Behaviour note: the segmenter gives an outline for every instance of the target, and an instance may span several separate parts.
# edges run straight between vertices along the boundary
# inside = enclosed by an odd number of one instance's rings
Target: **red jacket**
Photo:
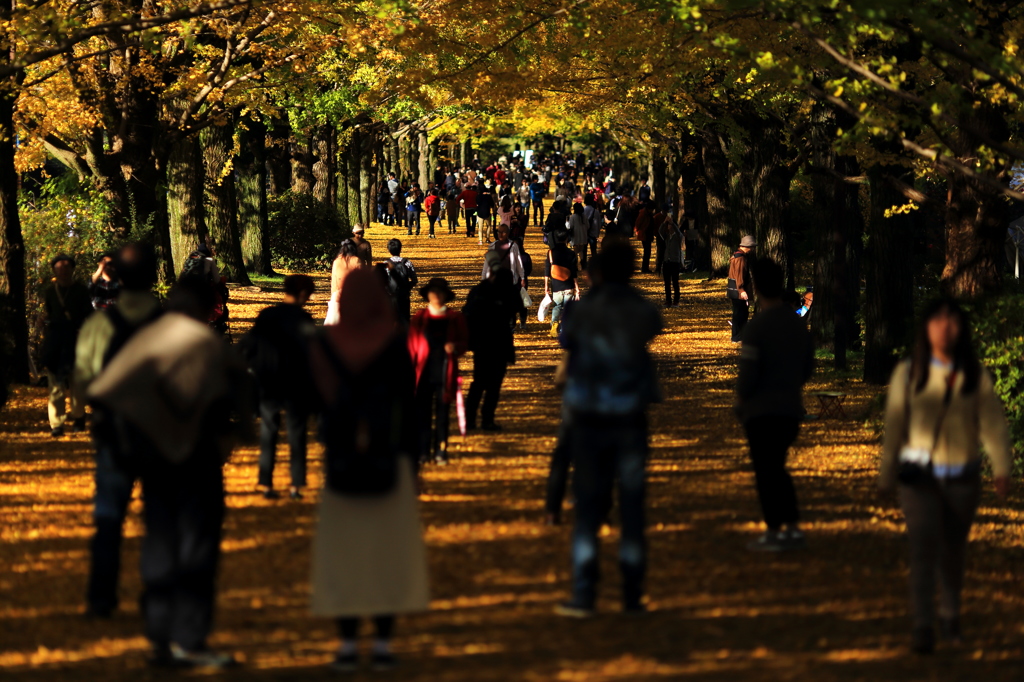
[[[445,315],[449,321],[447,341],[455,345],[455,352],[448,357],[444,401],[450,403],[454,401],[458,385],[458,359],[468,351],[468,328],[464,317],[461,312],[449,308]],[[428,320],[430,316],[428,309],[424,308],[412,318],[408,333],[408,349],[415,369],[417,390],[422,374],[426,367],[430,353],[427,331]]]

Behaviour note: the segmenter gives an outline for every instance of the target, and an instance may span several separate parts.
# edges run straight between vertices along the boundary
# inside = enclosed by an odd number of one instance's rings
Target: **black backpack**
[[[398,453],[401,437],[400,419],[396,419],[394,414],[379,414],[381,406],[395,403],[377,399],[374,389],[391,390],[386,386],[381,386],[371,378],[356,390],[357,378],[348,370],[325,338],[321,336],[321,348],[336,372],[338,387],[334,402],[324,408],[321,420],[321,437],[326,447],[325,462],[326,486],[335,493],[350,496],[379,496],[387,494],[395,488],[398,478]]]
[[[409,268],[407,258],[399,262],[393,262],[393,266],[388,269],[388,283],[389,289],[396,293],[406,294],[412,289],[415,284],[415,275]]]
[[[523,269],[524,277],[528,277],[532,274],[533,268],[533,264],[532,257],[524,250],[520,249],[520,256]]]

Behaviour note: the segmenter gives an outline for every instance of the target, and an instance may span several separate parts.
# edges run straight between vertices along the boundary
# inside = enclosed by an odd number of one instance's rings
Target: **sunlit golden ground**
[[[685,306],[667,313],[668,331],[655,344],[668,399],[653,410],[649,510],[651,614],[639,618],[620,615],[614,526],[604,547],[601,616],[583,623],[552,616],[552,607],[568,595],[568,529],[541,525],[544,482],[559,415],[559,398],[550,382],[559,351],[536,320],[518,339],[520,363],[511,371],[498,419],[507,427],[502,435],[456,438],[453,466],[428,469],[422,506],[434,597],[431,613],[401,619],[397,645],[402,668],[387,677],[403,680],[848,680],[1020,680],[1024,677],[1021,495],[1000,506],[987,491],[972,541],[965,609],[966,646],[922,661],[906,653],[904,541],[900,516],[891,502],[876,495],[873,485],[877,446],[858,418],[876,392],[856,382],[820,381],[811,388],[840,388],[850,394],[848,420],[807,422],[791,458],[811,540],[807,551],[781,556],[750,555],[743,546],[759,529],[757,505],[742,439],[730,409],[736,350],[728,343],[727,304],[721,283],[685,282]],[[133,502],[122,582],[123,611],[111,623],[82,620],[93,483],[91,451],[85,436],[53,441],[44,430],[44,391],[22,388],[0,422],[0,679],[121,680],[165,677],[144,667],[145,644],[137,611],[140,502]],[[224,676],[240,679],[324,679],[335,641],[333,624],[308,616],[309,551],[316,495],[299,502],[266,501],[255,493],[257,449],[237,449],[227,469],[228,506],[214,646],[238,652],[245,666]],[[407,239],[407,251],[423,277],[448,275],[457,287],[460,302],[480,270],[481,250],[474,241],[445,235],[434,241]],[[236,332],[280,293],[235,292]],[[375,225],[369,236],[379,257],[393,229]],[[320,484],[319,446],[312,447],[312,485]],[[645,274],[639,282],[653,297],[661,283]],[[287,486],[287,454],[282,454],[277,487]],[[530,245],[539,269],[544,252],[534,236]],[[322,318],[325,296],[319,295],[313,311]]]

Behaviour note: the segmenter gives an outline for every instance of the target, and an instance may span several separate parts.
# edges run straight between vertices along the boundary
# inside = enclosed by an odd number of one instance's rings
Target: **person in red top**
[[[427,461],[431,455],[438,464],[447,464],[450,404],[455,401],[458,388],[458,359],[468,351],[468,327],[462,313],[447,307],[456,296],[444,278],[433,278],[419,292],[428,305],[411,319],[408,335],[408,348],[416,372],[416,389],[415,398],[421,442],[421,461]]]
[[[507,177],[506,173],[499,164],[495,172],[494,177],[495,183],[505,186]]]
[[[440,218],[441,210],[441,200],[438,194],[438,190],[433,187],[430,191],[424,202],[424,209],[428,217],[429,229],[428,239],[436,239],[435,231],[435,227]]]
[[[477,216],[477,190],[476,185],[467,185],[457,197],[459,204],[464,208],[467,228],[467,232],[466,236],[471,238],[476,236]]]

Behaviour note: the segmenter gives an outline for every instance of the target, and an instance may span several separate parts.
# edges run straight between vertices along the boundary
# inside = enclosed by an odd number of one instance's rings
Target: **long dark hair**
[[[968,394],[977,390],[981,372],[981,366],[974,349],[969,317],[966,311],[952,298],[937,298],[928,303],[919,320],[914,348],[911,357],[911,379],[915,393],[922,391],[928,382],[932,357],[932,349],[928,334],[928,324],[931,319],[944,312],[959,319],[960,325],[960,332],[952,353],[954,370],[964,371],[963,393]]]
[[[350,239],[345,239],[341,243],[336,257],[347,257],[357,255],[357,247],[354,241]]]

